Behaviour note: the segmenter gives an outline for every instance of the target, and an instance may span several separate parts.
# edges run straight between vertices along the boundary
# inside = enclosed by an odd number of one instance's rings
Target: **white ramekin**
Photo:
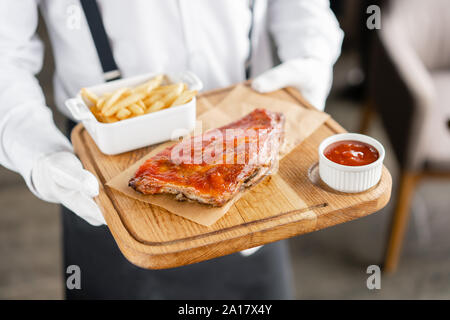
[[[375,139],[365,135],[353,133],[344,133],[331,136],[322,141],[319,147],[319,172],[321,180],[334,190],[349,193],[356,193],[365,191],[376,185],[380,181],[383,166],[383,162],[385,155],[385,150],[381,143],[376,140]],[[354,140],[363,142],[371,145],[376,148],[379,154],[379,158],[375,162],[362,166],[347,166],[336,163],[328,159],[324,154],[324,150],[332,143],[345,140]]]
[[[179,132],[184,134],[194,129],[196,118],[196,100],[195,96],[190,102],[175,108],[170,108],[124,120],[112,123],[103,123],[98,121],[91,112],[79,94],[74,98],[66,100],[66,105],[75,120],[81,121],[99,148],[104,154],[113,155],[169,140],[175,137],[175,133]],[[104,83],[87,88],[97,95],[107,92],[111,92],[123,87],[132,87],[142,83],[152,78],[159,73],[154,72]],[[171,82],[183,82],[187,84],[190,90],[201,90],[203,85],[199,78],[190,71],[181,72],[179,73],[165,73]]]

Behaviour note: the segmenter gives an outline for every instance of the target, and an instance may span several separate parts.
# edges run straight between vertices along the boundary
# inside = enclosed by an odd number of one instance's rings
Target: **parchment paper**
[[[256,108],[263,108],[284,114],[286,119],[285,128],[285,143],[280,154],[280,158],[288,153],[317,129],[328,119],[329,115],[321,111],[304,109],[293,103],[276,99],[257,93],[251,89],[244,86],[236,86],[218,106],[206,112],[196,119],[201,121],[203,131],[225,125],[246,115]],[[175,214],[205,226],[210,226],[223,216],[230,208],[245,192],[240,193],[222,207],[213,207],[195,202],[181,201],[175,200],[175,196],[166,194],[158,195],[143,195],[128,186],[128,181],[132,178],[139,167],[149,158],[176,142],[168,142],[159,146],[127,169],[107,182],[108,186],[123,193],[132,198],[161,207]]]

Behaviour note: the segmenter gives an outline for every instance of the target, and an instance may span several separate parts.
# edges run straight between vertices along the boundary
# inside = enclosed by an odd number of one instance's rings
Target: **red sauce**
[[[334,162],[342,165],[353,166],[360,166],[367,165],[374,162],[379,158],[379,154],[376,148],[375,148],[369,144],[363,142],[352,140],[346,140],[333,143],[326,147],[324,151],[324,155],[330,160]]]

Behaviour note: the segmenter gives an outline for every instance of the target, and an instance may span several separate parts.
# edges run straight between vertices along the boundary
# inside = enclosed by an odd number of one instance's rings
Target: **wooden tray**
[[[386,205],[390,197],[392,181],[389,171],[384,167],[380,183],[370,190],[360,194],[346,194],[333,191],[325,187],[317,177],[316,165],[318,160],[317,149],[321,141],[328,136],[346,131],[331,118],[290,153],[281,160],[278,174],[271,179],[276,179],[277,189],[269,187],[273,182],[268,183],[264,181],[253,188],[231,207],[227,214],[210,227],[205,227],[185,219],[156,206],[149,205],[130,198],[117,191],[105,186],[106,182],[138,160],[152,149],[149,147],[114,156],[108,156],[101,153],[90,136],[81,124],[77,125],[72,132],[72,141],[77,154],[86,168],[97,176],[100,184],[100,195],[95,199],[101,208],[109,228],[123,254],[130,262],[143,268],[154,269],[170,268],[198,262],[233,253],[245,249],[318,230],[368,215],[379,210]],[[233,87],[203,93],[198,97],[197,113],[201,114],[217,105]],[[300,108],[312,108],[295,89],[289,88],[266,95],[271,97],[297,103]],[[135,215],[127,214],[127,208],[140,208]],[[298,201],[293,202],[285,200],[292,197],[293,192],[297,195]],[[287,192],[291,193],[289,197],[284,196]]]

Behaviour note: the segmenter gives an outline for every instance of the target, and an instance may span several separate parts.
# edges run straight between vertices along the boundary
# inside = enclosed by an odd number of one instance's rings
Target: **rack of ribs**
[[[143,194],[158,194],[167,193],[176,195],[177,200],[187,200],[215,206],[222,206],[245,189],[262,181],[264,177],[273,173],[278,161],[278,156],[284,137],[284,114],[269,111],[265,109],[256,109],[237,121],[216,129],[209,130],[202,134],[188,138],[172,146],[167,148],[145,161],[129,182],[129,186]]]

